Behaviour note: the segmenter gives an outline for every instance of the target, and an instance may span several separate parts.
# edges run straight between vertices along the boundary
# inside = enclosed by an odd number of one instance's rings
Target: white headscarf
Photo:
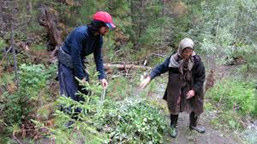
[[[194,43],[192,39],[188,38],[184,38],[184,39],[180,41],[178,49],[176,53],[171,56],[170,60],[169,67],[178,68],[179,68],[181,73],[183,74],[183,70],[182,68],[185,62],[188,65],[187,67],[190,72],[194,64],[194,60],[192,56],[196,55],[197,54],[193,51],[191,58],[187,59],[185,59],[182,57],[182,53],[185,48],[192,48],[194,51]]]

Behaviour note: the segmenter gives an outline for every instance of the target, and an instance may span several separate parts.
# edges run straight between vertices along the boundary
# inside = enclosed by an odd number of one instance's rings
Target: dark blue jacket
[[[151,72],[149,76],[152,78],[150,79],[154,79],[155,77],[160,75],[168,71],[169,69],[170,57],[166,58],[164,62],[156,66]]]
[[[71,55],[74,71],[74,76],[79,77],[77,78],[81,79],[85,78],[87,74],[85,72],[83,69],[83,59],[90,54],[94,53],[94,57],[97,70],[100,74],[98,79],[102,79],[105,78],[104,68],[103,67],[102,50],[103,38],[101,35],[95,36],[93,34],[89,29],[88,26],[81,26],[72,31],[66,39],[64,43],[63,49],[67,54]]]

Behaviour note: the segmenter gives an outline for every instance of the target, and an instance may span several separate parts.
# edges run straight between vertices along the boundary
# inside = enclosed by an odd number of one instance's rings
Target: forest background
[[[186,36],[193,39],[195,43],[195,50],[203,59],[206,69],[207,76],[205,84],[206,95],[205,100],[205,111],[202,122],[209,127],[211,132],[217,132],[217,137],[205,138],[206,143],[214,143],[218,139],[225,139],[240,143],[256,143],[257,131],[257,97],[256,93],[257,83],[256,77],[257,67],[257,2],[253,0],[148,0],[49,0],[42,1],[37,0],[0,0],[0,132],[0,143],[44,143],[44,141],[58,143],[170,143],[175,141],[167,135],[169,119],[166,104],[161,98],[167,82],[167,74],[157,78],[142,92],[137,91],[138,84],[144,75],[148,74],[152,67],[160,63],[177,49],[179,41]],[[94,92],[89,96],[83,95],[88,101],[82,103],[76,103],[59,95],[58,81],[56,80],[57,62],[51,56],[51,52],[64,41],[65,37],[76,27],[90,22],[94,13],[100,9],[109,12],[112,16],[117,28],[109,33],[104,39],[103,53],[106,66],[107,76],[109,83],[105,101],[99,100],[102,90],[98,83],[94,66],[89,65],[88,69],[91,75],[91,80],[88,86]],[[82,115],[83,122],[77,122],[73,129],[66,129],[64,125],[71,118],[58,109],[59,104],[66,105],[77,105],[84,108],[88,112]],[[186,139],[186,143],[201,143],[201,136],[183,129],[179,137]],[[88,63],[93,63],[93,57],[88,57]],[[183,143],[178,137],[178,142]],[[182,128],[187,126],[181,124]]]

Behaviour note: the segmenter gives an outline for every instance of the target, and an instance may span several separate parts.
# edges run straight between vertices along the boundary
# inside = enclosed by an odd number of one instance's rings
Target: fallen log
[[[130,64],[104,64],[104,69],[109,69],[116,68],[120,70],[135,69],[140,69],[149,70],[153,68],[151,67],[138,65]]]

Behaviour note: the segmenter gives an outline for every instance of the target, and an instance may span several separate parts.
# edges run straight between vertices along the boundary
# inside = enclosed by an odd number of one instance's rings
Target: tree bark
[[[15,78],[17,86],[17,89],[19,87],[19,83],[18,72],[17,61],[15,49],[14,42],[14,33],[13,24],[11,21],[11,44],[12,52],[14,63],[15,74]]]
[[[163,22],[160,26],[161,33],[160,34],[161,39],[161,43],[163,43],[164,35],[163,37],[164,31],[164,27]],[[162,6],[161,17],[163,18],[165,15],[165,4],[166,0],[162,0]]]
[[[32,5],[32,1],[30,0],[28,2],[28,11],[30,19],[29,17],[28,27],[29,26],[30,26],[32,22],[33,13],[32,10],[33,10],[32,7],[33,9]]]
[[[51,51],[55,50],[56,48],[56,46],[60,46],[62,42],[62,36],[61,38],[62,33],[58,28],[58,20],[57,16],[53,13],[52,13],[48,7],[44,6],[41,9],[41,14],[39,20],[39,24],[45,28],[47,32],[47,34],[49,38],[48,50]]]

